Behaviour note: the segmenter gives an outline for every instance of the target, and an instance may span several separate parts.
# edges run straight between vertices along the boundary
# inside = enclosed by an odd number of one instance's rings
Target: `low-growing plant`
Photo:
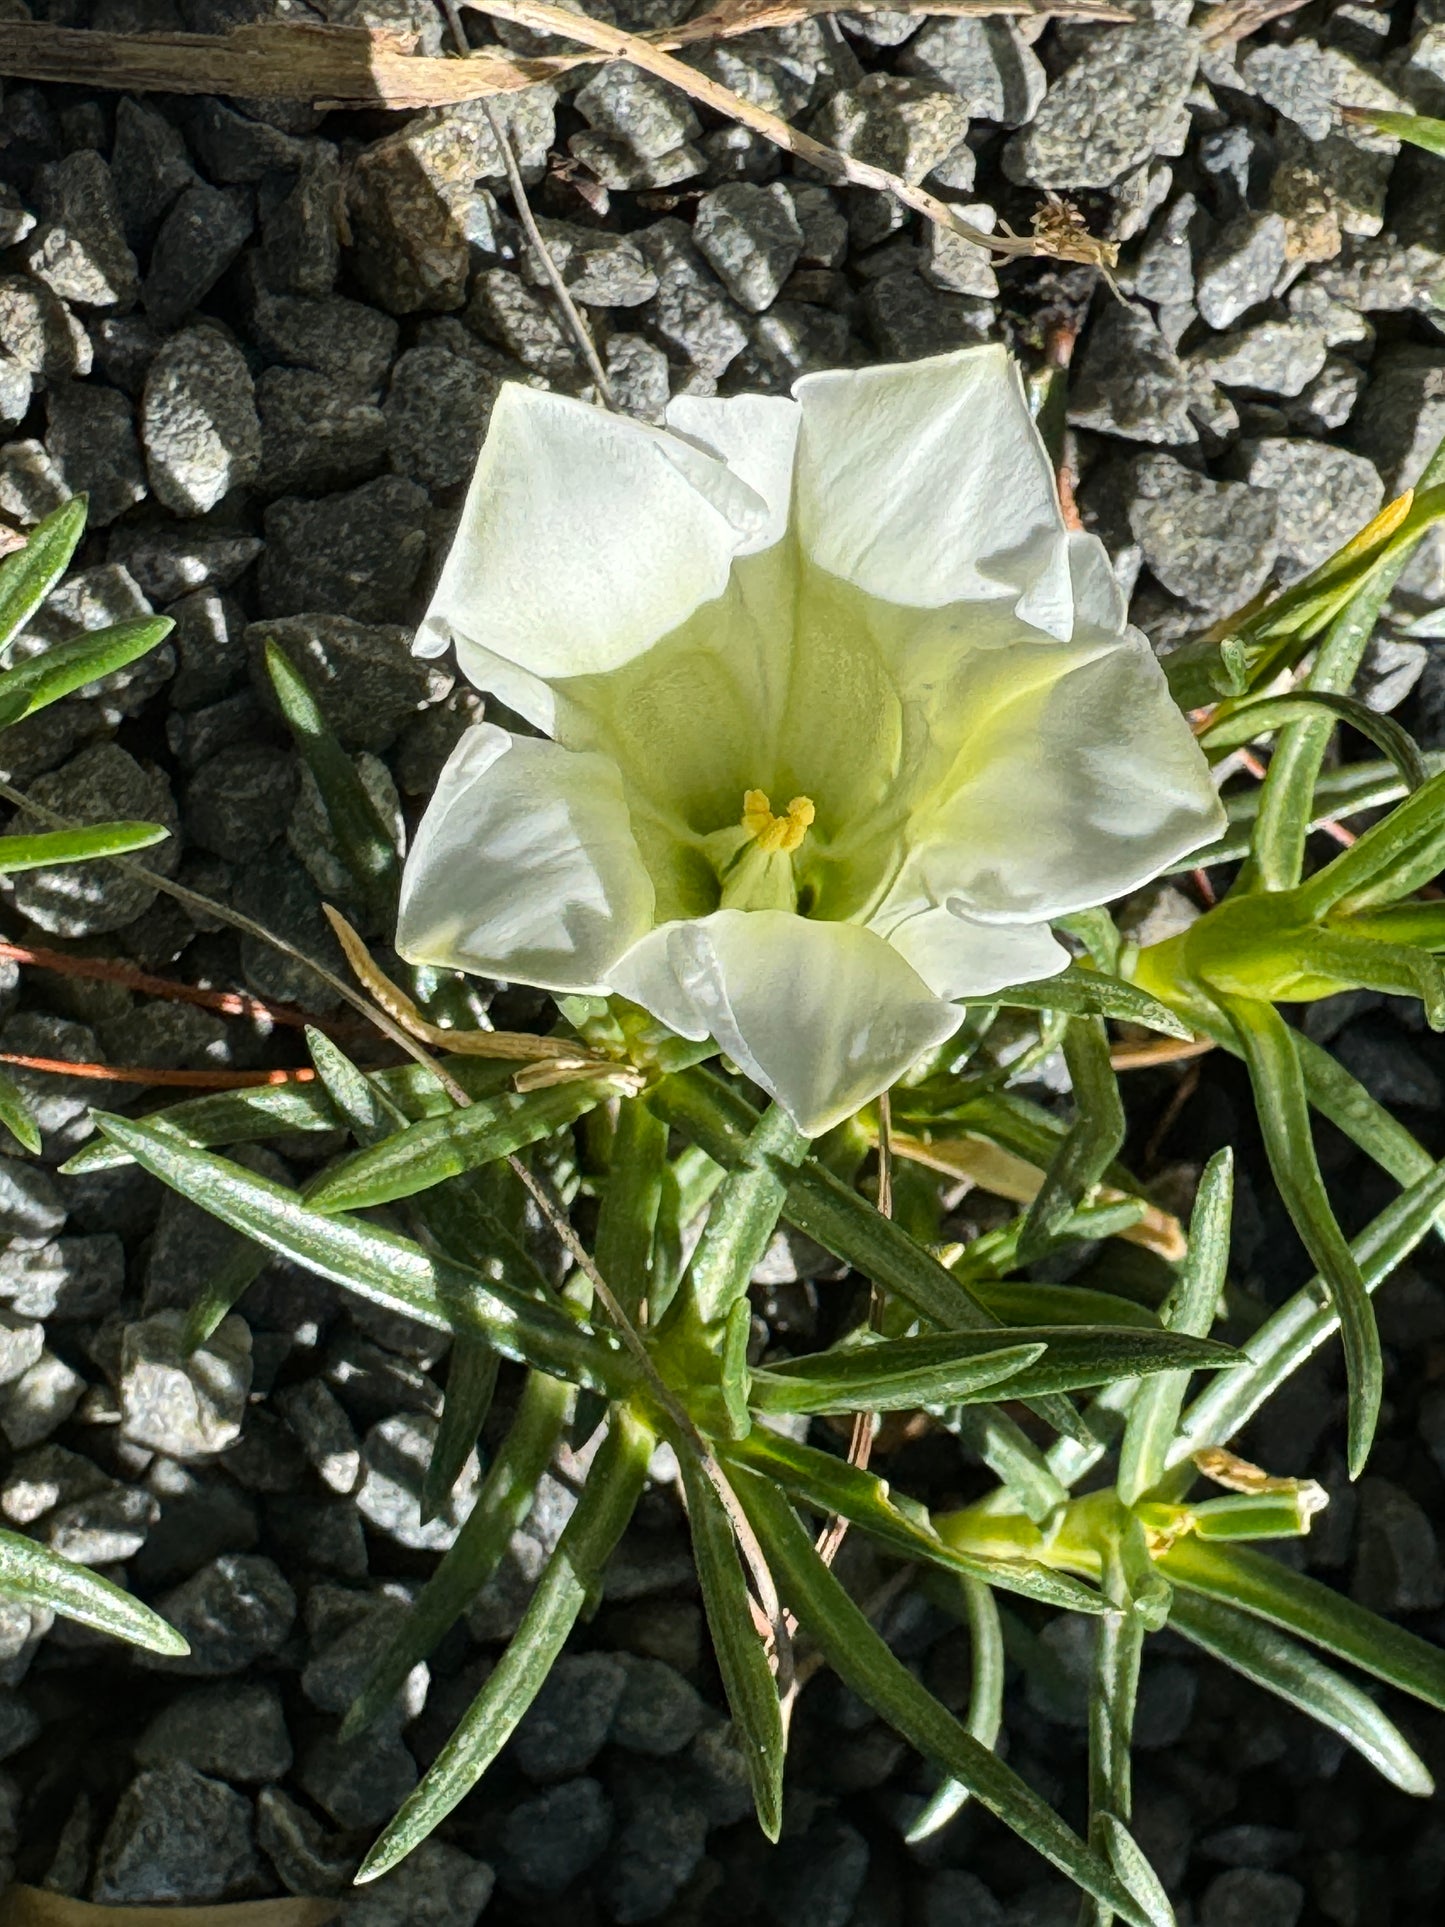
[[[496,1568],[560,1439],[598,1434],[576,1506],[517,1630],[456,1732],[366,1858],[363,1881],[394,1867],[468,1793],[511,1735],[599,1584],[664,1442],[680,1467],[703,1602],[761,1827],[777,1838],[800,1641],[829,1665],[938,1770],[917,1838],[976,1798],[1081,1887],[1089,1922],[1167,1923],[1170,1903],[1130,1831],[1130,1738],[1143,1644],[1165,1626],[1336,1732],[1398,1787],[1426,1794],[1430,1774],[1383,1709],[1331,1660],[1445,1708],[1445,1654],[1253,1547],[1308,1532],[1322,1489],[1233,1456],[1229,1442],[1302,1363],[1340,1332],[1349,1376],[1349,1469],[1364,1466],[1380,1405],[1381,1361],[1370,1296],[1445,1214],[1445,1168],[1280,1008],[1361,986],[1419,997],[1432,1024],[1445,1024],[1445,915],[1419,891],[1445,863],[1445,772],[1348,691],[1412,544],[1445,514],[1445,459],[1323,567],[1166,659],[1173,708],[1124,619],[1098,545],[1064,530],[1009,371],[964,355],[923,366],[925,405],[906,370],[833,378],[802,398],[805,451],[814,403],[870,402],[849,426],[861,477],[834,470],[832,512],[870,568],[888,539],[863,512],[895,513],[878,447],[912,465],[893,593],[858,564],[851,601],[822,580],[829,655],[788,747],[788,700],[746,665],[769,568],[842,576],[815,470],[790,483],[806,536],[757,537],[756,511],[793,471],[757,458],[782,416],[729,443],[729,402],[682,409],[683,442],[597,416],[604,455],[587,457],[581,405],[531,397],[530,434],[490,440],[428,628],[457,640],[464,668],[559,742],[485,728],[465,740],[406,862],[303,677],[273,649],[274,685],[356,884],[356,917],[412,960],[404,985],[384,975],[348,922],[332,919],[378,1024],[412,1061],[367,1070],[313,1030],[314,1082],[204,1096],[141,1119],[107,1116],[72,1170],[136,1161],[253,1241],[191,1313],[192,1342],[212,1331],[270,1252],[452,1335],[450,1376],[423,1505],[444,1504],[487,1416],[500,1361],[523,1370],[519,1400],[471,1511],[347,1716],[348,1735],[374,1722]],[[835,781],[871,781],[877,744],[848,736],[887,694],[848,654],[862,639],[939,681],[982,636],[991,678],[968,755],[1019,774],[1009,823],[974,814],[966,849],[914,837],[961,949],[903,941],[838,855]],[[1232,1349],[1213,1337],[1225,1305],[1233,1177],[1228,1150],[1204,1168],[1186,1235],[1128,1169],[1110,1023],[1164,1039],[1154,1053],[1217,1045],[1247,1065],[1275,1180],[1319,1274]],[[1095,1619],[1087,1838],[999,1758],[1004,1676],[1001,1599]],[[728,448],[746,478],[731,566],[690,585],[629,583],[649,558],[608,527],[607,469],[670,490],[665,465],[723,504]],[[869,1315],[841,1340],[802,1357],[751,1357],[749,1281],[780,1223],[795,1227],[872,1285]],[[971,1630],[972,1698],[958,1719],[898,1659],[830,1563],[843,1529],[860,1532]],[[934,1515],[867,1465],[877,1422],[922,1412],[997,1482],[971,1505]],[[727,770],[712,842],[670,804],[732,724],[716,690],[735,673],[769,779],[800,791],[783,816]],[[559,1018],[546,1037],[438,1024],[453,966],[483,966],[554,990]],[[1182,935],[1139,948],[1123,940],[1105,899],[1166,868],[1207,868],[1223,892]],[[1312,1146],[1312,1112],[1346,1132],[1401,1188],[1353,1240],[1339,1228]],[[217,1153],[277,1132],[348,1132],[353,1147],[296,1192]],[[548,631],[551,553],[580,538],[566,507],[582,475],[582,510],[618,548],[603,583],[564,582],[579,633]],[[965,1247],[944,1242],[943,1177],[968,1176],[1024,1208]],[[1264,741],[1273,747],[1263,784],[1228,796],[1222,834],[1200,772]],[[559,1292],[514,1228],[529,1198],[572,1258]],[[1019,1086],[1060,1048],[1074,1087],[1071,1119],[1027,1099]],[[1080,1243],[1100,1248],[1086,1287],[1029,1276],[1037,1260]],[[1367,809],[1375,820],[1347,849],[1319,863],[1313,827]],[[983,462],[970,488],[972,589],[938,590],[968,542],[949,500]],[[1062,661],[1112,665],[1102,710],[1085,675],[1048,707]],[[1327,750],[1346,724],[1385,754],[1325,771]],[[948,823],[953,798],[912,787],[909,822]],[[951,724],[939,696],[933,735],[904,732],[906,755],[926,759]],[[1156,1292],[1118,1261],[1119,1240],[1150,1249]],[[595,1234],[584,1244],[559,1193],[596,1200]],[[950,366],[977,384],[944,435]],[[626,598],[644,644],[607,654]],[[853,1422],[846,1457],[830,1429],[805,1433],[812,1417]],[[617,850],[628,808],[648,860]],[[716,616],[722,598],[733,658],[701,626]],[[897,839],[886,781],[870,804]],[[826,935],[864,958],[849,979]]]
[[[80,494],[61,506],[35,528],[26,543],[0,562],[0,730],[9,728],[50,705],[121,669],[156,647],[175,626],[167,616],[138,618],[78,635],[20,658],[26,626],[63,577],[85,530],[88,501]],[[0,1595],[37,1610],[69,1617],[155,1651],[173,1654],[187,1652],[186,1642],[157,1616],[121,1588],[18,1533],[0,1530]],[[147,848],[169,835],[162,825],[126,820],[61,830],[30,832],[21,826],[0,839],[0,875],[114,856]],[[15,1082],[0,1071],[0,1122],[28,1152],[40,1154],[41,1135]]]

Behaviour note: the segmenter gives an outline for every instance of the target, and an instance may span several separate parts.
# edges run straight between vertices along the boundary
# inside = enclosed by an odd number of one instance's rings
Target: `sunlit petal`
[[[409,960],[481,973],[561,991],[602,990],[616,959],[642,936],[652,922],[654,892],[633,836],[618,771],[606,760],[482,724],[466,732],[444,770],[405,865],[397,937],[397,950]]]

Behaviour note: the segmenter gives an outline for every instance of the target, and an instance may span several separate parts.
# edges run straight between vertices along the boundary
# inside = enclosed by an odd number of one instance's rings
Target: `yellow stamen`
[[[788,805],[785,815],[776,816],[772,813],[768,796],[762,790],[752,789],[745,792],[742,819],[742,827],[763,852],[791,854],[801,846],[816,815],[815,804],[806,796],[795,797]]]

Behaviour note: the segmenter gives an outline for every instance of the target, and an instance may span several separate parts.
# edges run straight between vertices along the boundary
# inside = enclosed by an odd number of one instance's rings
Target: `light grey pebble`
[[[564,1780],[587,1769],[605,1742],[631,1677],[623,1655],[594,1652],[561,1656],[522,1719],[511,1742],[511,1754],[523,1772],[535,1781]]]
[[[608,1844],[613,1824],[612,1806],[600,1784],[590,1777],[578,1777],[542,1791],[512,1808],[502,1825],[498,1869],[503,1885],[523,1896],[536,1895],[548,1897],[560,1894],[595,1862]]]
[[[107,1905],[202,1904],[247,1897],[260,1890],[262,1872],[253,1840],[251,1801],[224,1784],[180,1763],[139,1772],[122,1795],[100,1847],[90,1898]]]
[[[156,1610],[189,1641],[190,1654],[181,1658],[148,1658],[143,1663],[159,1670],[214,1677],[242,1673],[257,1660],[280,1652],[296,1617],[296,1597],[278,1566],[268,1558],[254,1554],[227,1553],[208,1561],[177,1587],[153,1601]]]
[[[0,347],[25,372],[51,381],[86,375],[92,370],[93,352],[88,333],[59,296],[42,280],[30,274],[13,273],[0,276]]]
[[[270,504],[263,517],[267,543],[260,569],[261,612],[269,617],[321,613],[347,616],[364,623],[398,621],[411,611],[413,590],[427,553],[426,519],[431,508],[425,492],[399,477],[384,475],[357,488],[315,500],[286,496]]]
[[[182,133],[175,123],[146,102],[124,95],[116,102],[114,143],[111,158],[111,170],[126,238],[132,249],[148,249],[162,218],[179,193],[196,179]]]
[[[1368,522],[1383,502],[1384,488],[1377,470],[1367,459],[1321,442],[1272,437],[1240,444],[1241,478],[1253,487],[1274,492],[1279,504],[1280,553],[1289,579],[1304,574],[1321,563]]]
[[[139,289],[136,258],[127,244],[120,207],[109,166],[99,153],[82,148],[61,160],[44,163],[36,172],[33,190],[40,222],[22,245],[28,268],[63,299],[86,307],[103,309],[130,305]]]
[[[134,1755],[138,1765],[158,1767],[177,1761],[220,1779],[242,1784],[280,1780],[291,1769],[292,1749],[280,1693],[269,1681],[204,1685],[181,1695],[158,1713],[135,1742]]]
[[[382,469],[387,451],[387,425],[379,405],[362,395],[338,389],[328,377],[308,369],[275,368],[265,370],[255,384],[255,401],[261,429],[261,458],[256,480],[265,494],[324,493],[365,481]]]
[[[1199,352],[1192,362],[1212,381],[1228,389],[1243,389],[1286,398],[1299,395],[1323,368],[1327,353],[1322,331],[1306,321],[1290,320],[1263,320],[1218,338]]]
[[[159,769],[142,764],[113,742],[92,743],[59,769],[36,778],[26,791],[39,804],[81,824],[133,820],[157,823],[172,834],[144,852],[139,859],[142,870],[152,869],[162,876],[174,875],[179,858],[176,808],[167,779]],[[98,859],[64,866],[43,867],[19,873],[14,880],[14,901],[24,914],[48,933],[69,938],[102,934],[123,928],[152,905],[156,889],[141,876]],[[16,827],[31,830],[38,825],[22,818]]]
[[[1259,212],[1243,214],[1224,228],[1199,262],[1196,299],[1202,317],[1212,328],[1224,329],[1270,296],[1284,271],[1288,256],[1288,232],[1284,218],[1279,213]]]
[[[1215,482],[1162,453],[1136,457],[1131,470],[1132,497],[1127,510],[1129,525],[1142,550],[1146,564],[1162,586],[1203,612],[1223,614],[1249,600],[1267,580],[1279,553],[1278,512],[1273,495],[1237,482]]]
[[[348,1899],[341,1918],[341,1927],[473,1927],[489,1901],[495,1880],[491,1866],[434,1837],[421,1845],[392,1872],[360,1889]]]
[[[340,267],[343,220],[343,179],[339,150],[332,142],[317,140],[309,143],[292,189],[265,213],[262,223],[262,254],[269,284],[274,292],[321,299],[331,294]]]
[[[254,483],[261,469],[262,443],[252,378],[243,355],[229,336],[215,326],[203,324],[182,330],[163,345],[151,365],[143,394],[141,428],[151,486],[159,501],[180,516],[200,515],[215,507],[230,491]]]
[[[424,1415],[398,1414],[373,1426],[362,1445],[362,1478],[354,1499],[359,1511],[373,1527],[401,1545],[420,1550],[446,1550],[453,1542],[471,1504],[480,1474],[474,1454],[470,1457],[441,1512],[424,1522],[421,1515],[421,1490],[437,1436],[437,1423]]]
[[[912,37],[897,66],[901,73],[935,82],[953,92],[969,117],[1014,129],[1033,120],[1046,93],[1047,77],[1042,63],[1011,20],[960,17],[927,21]]]
[[[1186,445],[1197,441],[1198,431],[1191,411],[1197,384],[1144,307],[1117,301],[1109,303],[1098,315],[1083,345],[1069,403],[1069,420],[1075,425],[1145,443],[1169,446]]]
[[[1091,37],[1086,48],[1049,89],[1031,124],[1011,137],[1003,151],[1003,171],[1016,183],[1049,188],[1107,188],[1159,152],[1177,152],[1180,123],[1197,64],[1197,41],[1182,27],[1151,22]]]
[[[888,169],[915,186],[951,154],[968,133],[969,109],[945,86],[903,75],[875,73],[865,76],[857,85],[834,95],[813,117],[808,127],[813,136],[858,161]]]
[[[143,499],[147,492],[146,473],[136,435],[133,406],[120,391],[94,383],[63,382],[51,385],[47,395],[47,450],[69,494],[86,493],[89,499],[87,526],[104,527]]]
[[[797,262],[803,245],[803,232],[790,194],[780,183],[765,187],[739,182],[712,189],[699,201],[693,232],[697,246],[735,300],[748,311],[758,314],[771,306]]]
[[[186,1316],[178,1311],[163,1311],[125,1328],[118,1393],[125,1437],[182,1461],[222,1452],[239,1438],[251,1382],[251,1331],[243,1319],[229,1315],[204,1344],[188,1353],[183,1344]]]
[[[441,346],[420,345],[403,352],[394,367],[384,409],[384,422],[391,469],[433,493],[458,488],[470,479],[503,377],[502,372],[484,367],[475,358],[458,355]]]
[[[164,331],[175,326],[198,305],[231,265],[250,236],[254,225],[253,196],[245,187],[216,188],[199,181],[183,189],[166,214],[150,252],[149,264],[142,291],[143,306],[154,325]]]
[[[294,1799],[278,1786],[264,1786],[257,1797],[257,1839],[284,1886],[293,1894],[309,1898],[340,1895],[351,1885],[360,1857],[327,1831],[310,1809]]]

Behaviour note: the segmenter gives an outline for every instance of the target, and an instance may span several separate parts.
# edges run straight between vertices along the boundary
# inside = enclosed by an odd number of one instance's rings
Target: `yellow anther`
[[[783,816],[777,816],[772,813],[768,796],[761,790],[753,789],[745,792],[741,826],[763,852],[791,854],[801,846],[816,815],[815,804],[806,796],[794,797]]]

